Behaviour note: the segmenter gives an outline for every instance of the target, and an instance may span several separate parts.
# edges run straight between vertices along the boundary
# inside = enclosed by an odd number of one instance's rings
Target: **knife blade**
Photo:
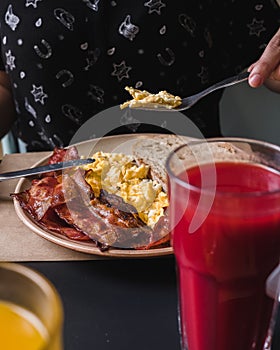
[[[32,168],[25,169],[17,171],[8,172],[0,174],[0,181],[1,181],[18,178],[23,177],[33,176],[33,175],[45,173],[47,172],[60,170],[64,169],[83,165],[88,164],[94,162],[94,159],[88,158],[84,159],[79,159],[62,162],[40,166]]]

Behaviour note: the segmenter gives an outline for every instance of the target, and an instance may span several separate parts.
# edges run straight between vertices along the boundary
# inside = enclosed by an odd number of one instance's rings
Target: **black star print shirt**
[[[279,26],[279,7],[275,0],[233,0],[229,1],[207,0],[146,0],[141,1],[119,0],[58,0],[54,1],[40,0],[0,0],[0,43],[1,47],[0,68],[8,73],[11,79],[18,116],[14,131],[27,145],[27,150],[48,150],[54,147],[67,145],[77,130],[90,118],[110,107],[115,106],[130,98],[124,89],[126,85],[155,93],[164,90],[183,97],[197,92],[217,81],[239,72],[247,67],[260,56],[266,45]],[[221,92],[210,94],[185,114],[194,122],[205,136],[219,136],[219,103]],[[141,126],[131,127],[120,117],[118,133],[150,131]],[[97,122],[95,130],[91,130],[92,136],[99,136]]]

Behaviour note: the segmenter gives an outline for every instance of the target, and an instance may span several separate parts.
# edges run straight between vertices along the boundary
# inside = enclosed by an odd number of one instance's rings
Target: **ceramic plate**
[[[173,254],[172,247],[149,249],[151,250],[123,249],[110,249],[105,252],[101,252],[93,243],[89,242],[74,241],[61,234],[55,233],[46,229],[41,227],[38,223],[21,208],[18,201],[14,199],[14,204],[17,215],[27,227],[40,236],[58,245],[80,252],[97,255],[112,257],[122,257],[139,258],[156,257]],[[75,145],[78,149],[80,156],[90,157],[96,151],[124,153],[125,154],[132,154],[132,145],[141,138],[145,138],[153,136],[153,134],[130,134],[124,135],[110,136],[98,139],[95,139],[79,143]],[[31,183],[27,177],[19,181],[15,190],[16,193],[21,192],[29,188]],[[48,157],[42,159],[33,166],[43,165],[47,163]]]

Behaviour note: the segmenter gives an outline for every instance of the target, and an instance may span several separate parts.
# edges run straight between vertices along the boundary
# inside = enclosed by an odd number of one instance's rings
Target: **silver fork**
[[[133,107],[131,108],[135,108],[143,110],[164,111],[182,111],[188,109],[198,102],[202,98],[216,90],[231,86],[244,81],[248,79],[250,73],[248,72],[241,72],[241,73],[223,80],[217,83],[198,93],[188,97],[182,98],[182,102],[178,107],[170,109],[156,104],[153,107],[151,103],[145,107],[145,105],[141,106]]]

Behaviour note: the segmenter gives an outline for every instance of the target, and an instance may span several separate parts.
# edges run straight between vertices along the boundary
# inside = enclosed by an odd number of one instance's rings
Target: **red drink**
[[[197,204],[203,194],[198,190],[201,185],[201,170],[205,179],[213,175],[213,164],[192,168],[187,171],[188,183],[198,188],[175,186],[177,198],[171,199],[174,203],[173,215],[178,216],[183,212],[182,218],[177,217],[178,223],[173,229],[172,240],[177,263],[180,288],[180,310],[182,339],[184,350],[188,341],[188,350],[263,350],[274,301],[265,295],[265,281],[269,274],[278,265],[280,253],[280,174],[265,167],[247,163],[221,162],[216,164],[216,191],[212,205],[207,208]],[[187,232],[197,209],[202,218],[201,225],[192,233]],[[186,172],[176,177],[186,181]],[[210,196],[204,188],[205,197]]]

